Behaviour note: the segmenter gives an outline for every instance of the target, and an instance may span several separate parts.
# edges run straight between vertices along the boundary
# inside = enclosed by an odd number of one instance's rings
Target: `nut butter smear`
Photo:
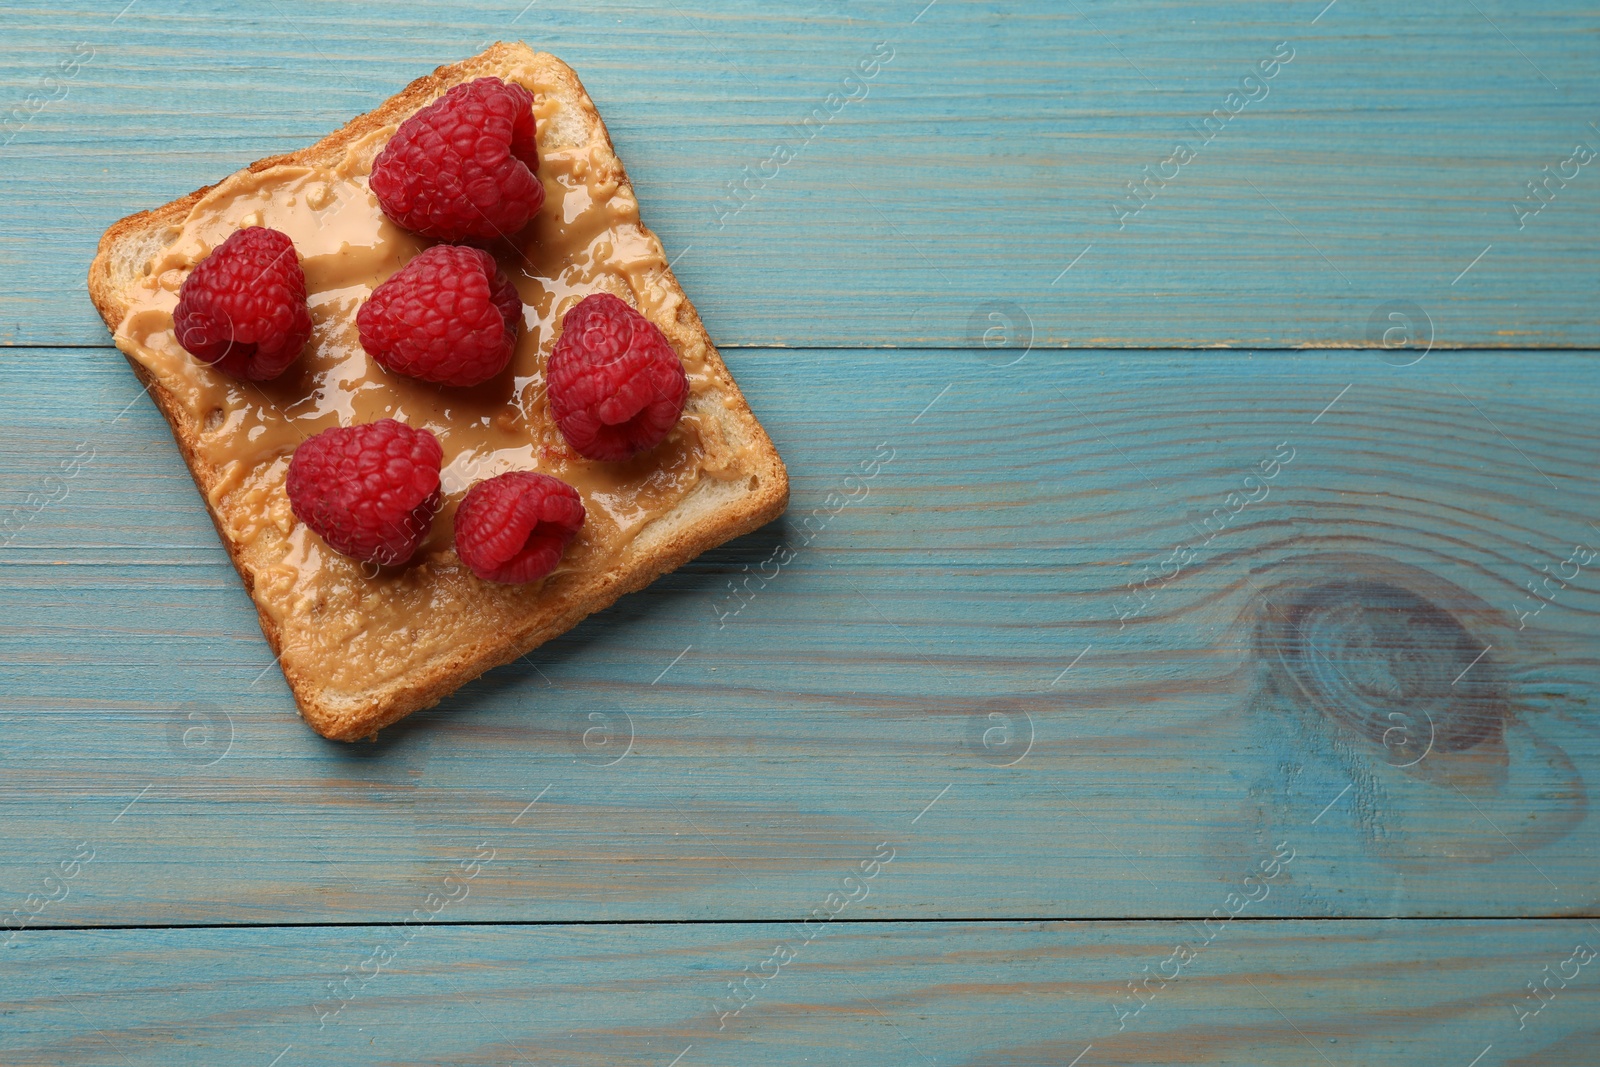
[[[241,569],[277,629],[285,669],[352,695],[414,666],[420,655],[460,653],[453,623],[501,618],[512,628],[532,597],[562,598],[579,574],[607,569],[649,522],[675,508],[704,477],[733,478],[738,462],[716,423],[695,413],[714,385],[705,366],[703,345],[670,328],[683,297],[660,281],[667,267],[659,242],[640,225],[637,204],[601,134],[580,143],[557,144],[561,103],[535,70],[521,69],[507,76],[534,92],[545,203],[535,222],[515,240],[490,249],[523,297],[525,322],[509,368],[495,379],[471,389],[447,389],[388,373],[369,358],[357,339],[356,312],[373,289],[429,244],[385,218],[365,181],[373,158],[395,131],[393,125],[366,135],[334,167],[282,165],[234,175],[207,193],[149,264],[133,305],[116,332],[116,344],[160,382],[196,430],[196,473],[236,549]],[[592,463],[568,449],[547,410],[543,368],[565,311],[585,295],[601,290],[615,293],[666,330],[690,380],[690,396],[682,420],[661,446],[624,464]],[[405,568],[377,570],[336,553],[292,517],[283,486],[290,455],[302,440],[330,427],[372,422],[387,416],[435,433],[443,449],[443,506],[415,560]],[[190,270],[234,230],[251,225],[271,226],[292,237],[304,268],[314,335],[297,363],[277,380],[259,383],[235,380],[197,361],[177,344],[171,323],[179,288]],[[451,546],[454,508],[472,483],[512,470],[538,470],[573,484],[585,501],[586,523],[553,576],[524,588],[480,582],[459,562]]]

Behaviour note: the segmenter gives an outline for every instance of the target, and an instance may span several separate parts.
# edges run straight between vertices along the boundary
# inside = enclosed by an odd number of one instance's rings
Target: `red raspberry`
[[[504,369],[512,356],[523,307],[517,290],[486,251],[462,246],[438,245],[425,250],[378,287],[356,315],[361,345],[386,370],[442,385],[473,386],[490,379]]]
[[[541,579],[552,571],[584,522],[585,508],[575,488],[552,476],[518,470],[473,485],[458,507],[455,517],[455,545],[458,556],[482,580],[517,585]]]
[[[287,471],[286,488],[293,514],[334,549],[360,560],[383,565],[403,564],[412,557],[429,530],[440,503],[441,446],[430,431],[414,429],[391,418],[372,423],[326,430],[301,443],[295,451]]]
[[[401,124],[374,162],[368,182],[385,214],[401,226],[424,236],[451,242],[509,237],[525,227],[542,207],[546,192],[535,173],[538,163],[532,92],[519,85],[488,76],[457,86]]]
[[[282,232],[264,227],[249,227],[235,231],[196,266],[182,284],[173,317],[176,340],[193,356],[233,377],[265,381],[277,377],[295,361],[311,335],[312,325],[307,305],[305,277],[291,238]]]
[[[654,324],[612,294],[600,293],[586,297],[564,315],[563,331],[550,356],[547,369],[547,389],[552,412],[564,437],[577,452],[591,460],[622,461],[659,444],[677,423],[688,395],[688,382],[680,362],[665,336]]]

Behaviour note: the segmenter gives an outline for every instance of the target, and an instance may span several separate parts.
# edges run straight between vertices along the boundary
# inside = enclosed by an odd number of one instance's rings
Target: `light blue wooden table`
[[[0,9],[0,916],[0,1064],[1062,1065],[1259,1064],[1579,1065],[1600,1062],[1600,827],[1587,788],[1600,770],[1600,482],[1596,476],[1600,260],[1600,9],[1476,0],[1242,2],[695,0],[372,5],[90,2]],[[601,108],[653,226],[794,477],[788,517],[702,558],[367,745],[329,745],[303,727],[167,432],[90,308],[82,280],[98,236],[111,221],[313,140],[432,67],[518,37],[571,62]],[[763,164],[832,93],[853,98],[774,175]],[[842,510],[829,497],[862,458],[890,455],[879,476]],[[728,594],[783,544],[796,559],[741,601]],[[873,49],[893,54],[874,79],[845,81]]]

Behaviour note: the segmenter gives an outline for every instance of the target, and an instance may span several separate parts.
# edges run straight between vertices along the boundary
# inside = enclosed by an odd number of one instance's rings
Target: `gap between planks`
[[[957,925],[1001,925],[1031,923],[1071,923],[1089,925],[1163,924],[1195,923],[1205,916],[1134,916],[1112,917],[1045,916],[987,917],[893,918],[834,919],[830,925],[863,926],[917,925],[922,926]],[[1231,921],[1253,925],[1318,922],[1335,923],[1534,923],[1567,922],[1592,924],[1600,915],[1538,915],[1516,916],[1424,914],[1401,916],[1237,916]],[[129,931],[290,929],[360,929],[390,925],[384,920],[292,923],[251,922],[152,924],[29,925],[27,931],[37,933]],[[740,926],[767,926],[798,922],[791,918],[733,919],[523,920],[518,919],[435,921],[431,926],[471,928],[525,927]]]
[[[1396,351],[1392,349],[1340,342],[1300,346],[1224,346],[1215,344],[1109,345],[1087,344],[1071,346],[1036,345],[1023,350],[1024,354],[1035,352],[1091,352],[1140,353],[1209,352],[1241,354],[1339,352],[1358,354]],[[866,345],[821,344],[798,345],[713,342],[718,351],[826,352],[837,351],[884,351],[993,353],[996,349],[970,345],[902,344]],[[1433,346],[1430,353],[1600,353],[1600,348],[1588,346],[1549,346],[1508,344],[1487,346]],[[111,344],[30,343],[17,341],[2,341],[0,349],[54,351],[119,351]]]

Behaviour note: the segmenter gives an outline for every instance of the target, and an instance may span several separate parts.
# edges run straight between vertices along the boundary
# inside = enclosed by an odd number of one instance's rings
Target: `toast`
[[[788,479],[783,463],[730,376],[654,236],[638,219],[637,201],[598,112],[573,71],[555,57],[503,42],[412,83],[381,106],[304,150],[259,161],[216,185],[114,224],[103,237],[89,273],[89,293],[129,363],[164,415],[245,587],[304,719],[327,739],[356,740],[436,702],[482,672],[517,658],[692,557],[777,518],[788,502]],[[373,159],[399,123],[458,83],[492,74],[533,90],[545,206],[526,233],[491,250],[523,294],[525,321],[510,368],[486,385],[454,391],[388,375],[367,357],[355,337],[354,314],[370,290],[427,244],[385,219],[364,180]],[[404,568],[377,568],[340,556],[291,515],[282,483],[296,443],[326,428],[392,416],[434,430],[444,447],[444,504],[416,558]],[[690,395],[678,426],[660,447],[624,464],[591,463],[569,450],[554,428],[543,389],[543,369],[565,310],[585,294],[609,290],[641,311],[666,334],[690,378]],[[237,382],[188,356],[172,336],[172,312],[181,279],[227,234],[244,225],[267,225],[291,233],[305,269],[315,332],[296,366],[271,383]],[[579,487],[589,518],[556,571],[540,582],[508,587],[481,581],[463,566],[450,544],[454,506],[474,481],[512,469],[541,469]]]

